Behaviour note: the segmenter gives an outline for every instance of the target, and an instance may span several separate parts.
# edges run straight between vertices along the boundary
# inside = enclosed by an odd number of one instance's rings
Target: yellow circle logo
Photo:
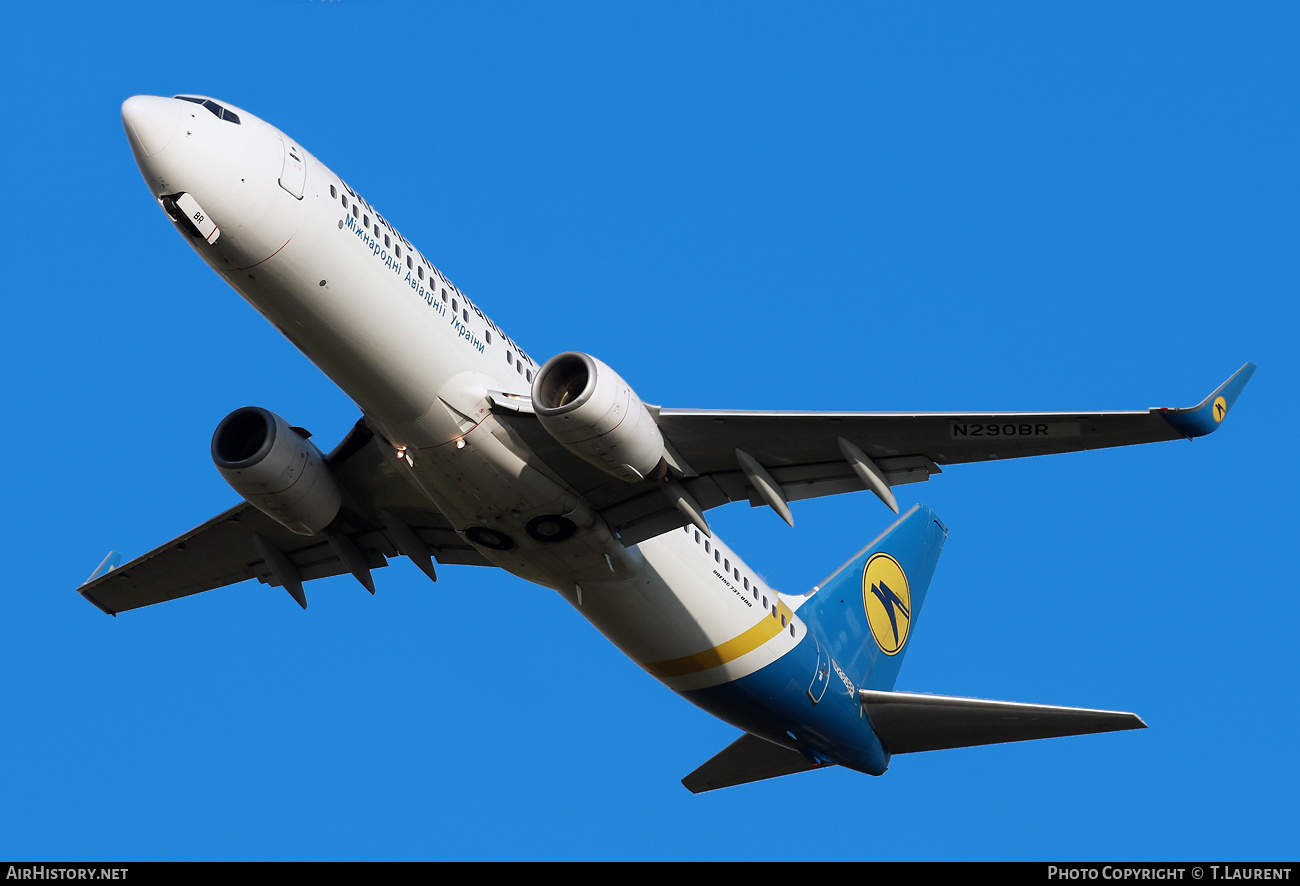
[[[1227,406],[1225,398],[1219,395],[1214,401],[1212,407],[1212,412],[1215,422],[1221,422],[1226,415]]]
[[[873,637],[882,651],[889,655],[899,653],[906,641],[910,626],[911,614],[910,590],[905,572],[893,557],[885,553],[875,553],[865,563],[862,582],[862,592],[864,608]]]

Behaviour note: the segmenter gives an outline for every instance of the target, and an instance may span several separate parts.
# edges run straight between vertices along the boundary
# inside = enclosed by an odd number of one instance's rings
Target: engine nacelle
[[[212,458],[218,470],[235,491],[251,504],[293,532],[313,536],[330,524],[338,514],[341,503],[341,492],[320,452],[299,429],[291,427],[282,417],[260,407],[244,407],[231,413],[218,425],[211,443]]]
[[[546,362],[535,378],[532,389],[533,408],[543,427],[571,452],[614,476],[629,482],[638,481],[658,471],[664,457],[664,438],[647,408],[622,378],[604,363],[584,353],[567,352],[555,356]]]

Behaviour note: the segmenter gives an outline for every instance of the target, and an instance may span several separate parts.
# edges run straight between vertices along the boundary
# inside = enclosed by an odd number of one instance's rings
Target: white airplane
[[[1109,413],[951,414],[738,412],[671,409],[644,404],[617,373],[590,354],[564,352],[539,365],[362,197],[292,138],[247,112],[206,96],[132,97],[121,107],[126,134],[150,192],[199,256],[355,401],[363,417],[327,456],[310,443],[309,433],[261,407],[243,407],[219,422],[210,447],[216,467],[245,502],[123,566],[112,554],[78,591],[110,615],[250,579],[283,588],[306,609],[305,581],[349,572],[373,594],[372,570],[403,554],[436,581],[435,563],[495,566],[556,591],[642,668],[683,697],[744,731],[740,738],[682,780],[696,792],[832,765],[880,775],[897,753],[1144,727],[1134,714],[893,692],[893,686],[948,530],[931,510],[919,504],[807,595],[790,595],[769,586],[708,529],[706,511],[733,500],[771,508],[792,525],[791,501],[867,489],[898,513],[892,486],[926,480],[945,465],[1196,437],[1217,429],[1256,367],[1248,363],[1197,407]]]

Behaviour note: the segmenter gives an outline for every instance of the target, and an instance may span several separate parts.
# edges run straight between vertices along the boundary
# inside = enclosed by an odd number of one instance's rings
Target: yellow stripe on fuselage
[[[730,662],[760,647],[775,637],[793,621],[793,612],[783,603],[777,602],[777,616],[773,616],[769,608],[762,620],[738,636],[710,649],[678,658],[642,665],[653,677],[664,679],[702,672]],[[784,626],[779,616],[784,616]]]

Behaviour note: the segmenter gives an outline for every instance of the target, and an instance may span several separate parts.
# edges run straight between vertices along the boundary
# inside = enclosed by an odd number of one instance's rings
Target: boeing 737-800
[[[206,96],[130,97],[121,110],[131,149],[153,197],[199,256],[357,403],[362,418],[327,455],[315,447],[307,432],[264,408],[243,407],[219,422],[211,443],[212,460],[244,502],[120,568],[112,557],[78,590],[110,615],[250,579],[283,588],[306,609],[306,581],[349,572],[373,594],[372,570],[402,554],[436,581],[435,563],[496,566],[555,591],[647,672],[693,703],[743,730],[741,737],[682,781],[695,792],[836,764],[871,774],[882,774],[896,753],[1143,727],[1134,714],[894,692],[895,681],[948,530],[932,511],[918,504],[810,593],[793,596],[770,587],[709,529],[707,510],[734,500],[771,508],[792,524],[791,501],[868,489],[898,514],[894,486],[927,480],[946,465],[1196,437],[1217,429],[1255,369],[1248,363],[1195,408],[1101,413],[978,414],[808,413],[670,409],[645,404],[612,368],[589,354],[565,351],[539,365],[368,202],[290,136],[243,110]]]

